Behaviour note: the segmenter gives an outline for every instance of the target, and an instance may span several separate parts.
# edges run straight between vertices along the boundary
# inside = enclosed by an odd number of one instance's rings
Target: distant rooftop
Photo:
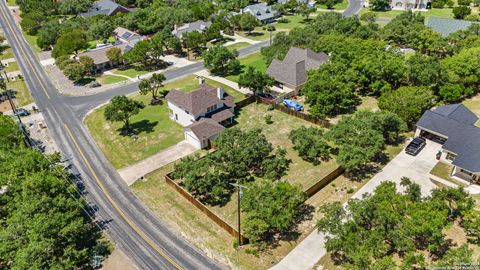
[[[275,9],[272,8],[272,6],[268,6],[264,3],[256,3],[258,4],[253,4],[245,7],[242,12],[247,12],[252,14],[254,16],[260,21],[267,21],[277,17],[278,13]]]
[[[95,2],[90,9],[90,10],[84,13],[80,14],[80,16],[85,17],[90,17],[98,15],[105,15],[110,16],[115,15],[116,12],[120,12],[125,13],[130,11],[126,8],[110,0],[101,0],[96,2]]]
[[[464,20],[450,19],[435,17],[430,17],[425,20],[425,25],[430,28],[434,31],[439,33],[443,36],[445,37],[450,35],[451,34],[460,30],[467,30],[469,26],[473,24],[479,22],[473,22]]]
[[[197,21],[185,24],[177,28],[172,31],[172,34],[178,37],[179,38],[181,38],[183,33],[187,33],[195,31],[202,33],[203,32],[209,27],[211,26],[211,22],[206,22],[202,20]]]

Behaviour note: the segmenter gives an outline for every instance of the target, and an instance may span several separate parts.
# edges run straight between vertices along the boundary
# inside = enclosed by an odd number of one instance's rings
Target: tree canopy
[[[130,124],[129,120],[131,116],[138,114],[145,106],[142,102],[131,99],[125,96],[116,96],[111,99],[109,104],[105,108],[104,115],[106,120],[110,121],[114,121],[123,122],[122,133],[126,133],[126,132],[130,131]]]
[[[212,74],[224,76],[237,73],[239,72],[241,67],[238,59],[237,61],[238,53],[236,50],[231,51],[227,48],[221,45],[216,45],[203,52],[202,56],[204,60],[205,66]]]

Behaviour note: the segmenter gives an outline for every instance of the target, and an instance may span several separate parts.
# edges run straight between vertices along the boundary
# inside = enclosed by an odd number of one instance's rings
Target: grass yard
[[[282,19],[286,19],[290,22],[286,23],[277,22],[275,25],[276,31],[289,31],[294,28],[298,27],[299,28],[306,26],[308,22],[304,20],[307,19],[303,16],[299,15],[290,15],[286,16],[283,16]],[[316,19],[312,16],[309,17],[310,21]]]
[[[127,81],[128,79],[124,77],[122,77],[111,75],[102,75],[96,79],[101,84],[105,85],[118,83],[121,82]]]
[[[149,95],[137,95],[132,98],[144,102],[146,106],[139,114],[132,117],[131,122],[133,128],[137,134],[137,139],[129,136],[120,135],[119,130],[123,124],[117,122],[112,123],[105,120],[104,115],[105,105],[87,116],[85,121],[90,132],[106,156],[112,163],[114,167],[118,169],[135,163],[159,152],[183,140],[184,136],[182,127],[170,119],[167,104],[153,106],[147,105],[152,97]],[[178,80],[166,84],[164,89],[176,89],[188,92],[192,91],[198,87],[198,82],[193,74]],[[244,98],[244,95],[228,87],[214,81],[206,80],[207,83],[216,86],[223,86],[226,92],[233,95],[236,101]]]
[[[25,32],[23,32],[23,34],[26,40],[30,45],[35,53],[37,54],[41,52],[42,51],[38,46],[36,42],[37,38],[38,37],[29,35]]]
[[[234,51],[232,50],[237,50],[241,48],[249,46],[250,44],[246,42],[239,42],[237,43],[236,43],[226,46],[228,49]]]
[[[263,72],[265,72],[267,68],[267,65],[260,52],[259,52],[252,54],[244,58],[239,59],[240,62],[242,66],[242,73],[249,66],[251,66]],[[235,82],[238,82],[239,78],[239,74],[235,75],[231,75],[226,77],[228,79]]]
[[[238,124],[235,126],[242,129],[261,128],[268,141],[275,147],[284,147],[287,151],[287,158],[292,160],[288,174],[282,178],[296,184],[300,184],[305,190],[312,185],[332,171],[338,166],[335,161],[334,157],[327,162],[323,162],[316,166],[300,158],[295,150],[293,150],[293,145],[288,137],[291,130],[304,126],[316,126],[308,122],[289,115],[277,110],[268,111],[266,104],[251,104],[241,109],[238,115],[235,119]],[[271,115],[273,123],[269,125],[265,124],[264,115]]]
[[[478,115],[480,115],[480,94],[477,94],[477,95],[471,98],[464,100],[462,103],[473,112]]]
[[[15,81],[7,82],[7,85],[8,89],[11,89],[15,91],[15,97],[19,105],[22,106],[29,104],[33,102],[34,102],[32,97],[23,79],[18,79],[18,77]]]
[[[17,62],[10,62],[9,61],[8,66],[5,67],[5,71],[8,73],[9,72],[19,71],[19,67]]]
[[[440,9],[436,8],[432,8],[427,11],[417,11],[415,12],[420,12],[425,18],[432,17],[449,18],[453,18],[452,8],[446,8]],[[372,11],[366,8],[363,8],[359,13],[359,15],[363,14],[367,12],[372,12],[376,14],[378,18],[387,18],[392,19],[406,11],[399,10],[379,11]]]
[[[8,6],[15,6],[16,4],[16,0],[8,0],[6,1]]]
[[[453,168],[452,165],[441,162],[438,162],[435,166],[430,172],[431,174],[436,176],[453,183],[460,186],[466,186],[463,183],[451,177],[450,176],[450,172],[451,174]]]
[[[140,75],[143,75],[148,73],[148,71],[143,70],[139,70],[135,68],[130,68],[126,69],[116,69],[112,71],[115,74],[126,76],[131,78],[135,78]]]
[[[0,53],[0,60],[8,59],[13,58],[14,58],[13,50],[10,48],[6,49],[1,55]]]

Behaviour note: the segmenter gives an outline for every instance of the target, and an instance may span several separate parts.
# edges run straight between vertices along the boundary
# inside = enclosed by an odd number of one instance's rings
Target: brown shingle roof
[[[194,133],[196,137],[200,139],[200,140],[209,138],[220,133],[221,132],[226,128],[215,121],[209,118],[204,118],[192,124],[185,128],[190,130]]]
[[[211,115],[210,118],[218,123],[219,123],[226,120],[231,118],[235,116],[234,115],[228,108],[223,110],[222,110]]]
[[[304,49],[293,47],[291,47],[288,52],[283,61],[280,61],[276,59],[273,60],[268,68],[267,73],[277,81],[288,85],[297,87],[305,83],[307,79],[307,71],[318,68],[321,65],[328,61],[329,56],[324,53],[316,53],[309,49]]]
[[[223,102],[227,107],[234,107],[234,98],[231,96],[225,93],[222,100],[217,97],[217,88],[204,83],[203,82],[198,89],[189,93],[184,93],[180,91],[176,90],[172,90],[167,94],[166,99],[170,102],[194,115],[198,115],[207,112],[207,108],[212,106]]]
[[[128,44],[121,44],[119,45],[102,47],[102,48],[95,49],[82,53],[78,54],[78,57],[85,56],[87,56],[93,59],[94,63],[94,64],[98,65],[100,64],[107,63],[110,61],[107,56],[106,52],[110,49],[115,47],[119,48],[123,51],[125,47]]]

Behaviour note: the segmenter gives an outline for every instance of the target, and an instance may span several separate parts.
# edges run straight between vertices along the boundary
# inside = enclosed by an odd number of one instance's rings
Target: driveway
[[[399,190],[404,190],[400,185],[400,179],[404,176],[408,177],[414,182],[420,185],[421,189],[423,195],[428,195],[436,186],[429,180],[430,172],[437,162],[436,158],[436,154],[441,148],[440,144],[427,140],[427,144],[417,156],[412,156],[408,155],[403,151],[392,160],[378,173],[367,183],[352,196],[352,198],[361,198],[363,194],[367,192],[372,193],[379,184],[384,181],[393,181],[397,183]],[[270,269],[273,270],[307,270],[312,269],[317,262],[326,254],[325,243],[325,234],[316,230],[309,235],[277,264]]]
[[[372,193],[379,184],[384,181],[392,181],[396,182],[399,189],[403,191],[403,189],[400,185],[400,181],[402,177],[409,177],[414,182],[420,185],[421,189],[423,195],[429,195],[432,189],[437,188],[430,180],[430,172],[437,163],[436,156],[437,152],[441,150],[441,144],[428,140],[427,139],[425,148],[416,156],[407,155],[404,150],[400,153],[392,160],[378,173],[356,193],[351,198],[361,198],[363,194],[367,192]]]
[[[123,180],[130,186],[137,180],[142,177],[151,172],[168,164],[184,157],[191,154],[197,150],[194,146],[185,141],[179,143],[160,152],[137,163],[121,169],[118,171]]]

